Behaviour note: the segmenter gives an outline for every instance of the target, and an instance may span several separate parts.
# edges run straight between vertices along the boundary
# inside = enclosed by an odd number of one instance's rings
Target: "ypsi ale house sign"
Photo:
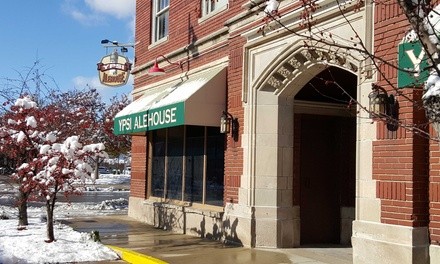
[[[398,49],[398,88],[420,87],[427,79],[429,75],[429,71],[428,69],[429,65],[425,51],[421,44],[419,40],[414,42],[408,42],[399,44]]]
[[[111,54],[104,56],[101,60],[97,65],[100,83],[107,86],[115,87],[125,85],[128,81],[132,65],[128,59],[128,58],[120,54],[115,50]]]

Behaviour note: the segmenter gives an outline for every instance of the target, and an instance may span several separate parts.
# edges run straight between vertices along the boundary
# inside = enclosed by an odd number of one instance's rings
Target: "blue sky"
[[[42,70],[55,81],[62,90],[68,90],[74,87],[82,88],[87,85],[97,88],[105,100],[116,94],[129,93],[132,89],[132,79],[126,86],[110,88],[102,86],[99,82],[96,65],[108,51],[101,44],[102,39],[116,40],[120,43],[134,43],[134,26],[135,0],[14,0],[2,2],[2,14],[0,18],[0,39],[2,44],[0,48],[0,78],[18,78],[17,72],[24,73],[38,58]],[[132,62],[134,50],[129,47],[128,56]],[[108,49],[109,53],[113,49]]]

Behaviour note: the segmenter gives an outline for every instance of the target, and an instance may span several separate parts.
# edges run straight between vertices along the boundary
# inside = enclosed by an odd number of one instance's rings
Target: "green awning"
[[[156,88],[147,89],[141,97],[131,103],[117,114],[114,119],[114,134],[129,134],[140,133],[153,130],[183,125],[219,126],[220,118],[222,112],[225,108],[226,86],[226,69],[223,65],[222,67],[212,68],[183,78],[176,82]]]

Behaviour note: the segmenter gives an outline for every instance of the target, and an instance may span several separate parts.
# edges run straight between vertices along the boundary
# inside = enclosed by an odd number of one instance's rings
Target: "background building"
[[[315,20],[324,40],[306,42],[302,1],[282,1],[279,9],[281,25],[265,17],[263,1],[231,0],[174,1],[136,1],[136,48],[134,102],[118,114],[115,120],[116,133],[133,135],[129,215],[153,225],[200,236],[226,240],[253,247],[286,248],[309,244],[335,244],[352,245],[354,263],[434,263],[439,260],[439,157],[438,144],[402,127],[393,128],[383,122],[374,122],[362,106],[368,106],[372,84],[379,85],[394,94],[391,85],[397,83],[397,47],[409,27],[397,4],[375,5],[361,1],[319,0],[319,12],[314,13]],[[399,102],[399,120],[412,124],[426,122],[423,109],[405,98],[420,99],[421,89],[403,88],[397,97]],[[393,63],[379,65],[383,75],[373,71],[372,61],[355,47],[355,42],[382,59]],[[239,124],[227,134],[220,133],[220,120],[224,110]],[[163,75],[149,75],[149,71],[159,72],[158,66],[167,72]],[[341,49],[350,45],[354,49]]]

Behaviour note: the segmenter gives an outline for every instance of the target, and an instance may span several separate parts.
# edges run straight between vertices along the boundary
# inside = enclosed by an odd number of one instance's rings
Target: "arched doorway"
[[[354,197],[359,156],[359,152],[354,150],[359,144],[356,140],[356,132],[359,128],[355,121],[359,119],[355,102],[350,106],[350,95],[355,101],[366,97],[358,94],[365,85],[366,90],[371,84],[358,83],[358,75],[360,60],[352,56],[346,57],[327,47],[323,48],[307,49],[299,42],[293,45],[287,46],[268,64],[257,65],[252,63],[262,62],[264,55],[274,53],[270,48],[267,53],[257,50],[249,55],[251,59],[249,65],[254,65],[249,71],[249,81],[243,87],[243,95],[245,106],[242,143],[244,155],[241,182],[239,204],[225,214],[234,217],[233,212],[238,212],[240,222],[250,229],[249,244],[256,247],[296,247],[306,244],[327,243],[349,244],[351,240],[351,228],[355,215]],[[349,170],[348,176],[332,175],[328,172],[320,179],[301,177],[301,168],[307,165],[325,170],[323,162],[330,161],[329,166],[335,163],[350,164],[339,168]],[[302,197],[300,193],[314,195],[319,189],[306,192],[305,184],[321,181],[319,187],[328,186],[327,177],[337,183],[337,188],[331,187],[335,195],[331,194],[319,196],[318,205],[306,197]],[[320,149],[319,155],[332,157],[319,163],[315,161],[318,157],[314,153],[318,147],[309,147],[310,156],[302,158],[302,152],[308,151],[303,147],[318,143],[316,137],[322,138],[321,145],[328,141],[339,148],[338,154]],[[312,233],[317,225],[325,225],[330,234],[326,239],[319,231],[314,238]],[[327,216],[315,214],[305,215],[327,207],[331,210]],[[334,203],[323,206],[324,197],[337,196]],[[340,139],[327,140],[338,135]],[[321,135],[317,132],[327,132],[327,135]],[[300,121],[304,121],[303,128]]]
[[[300,244],[349,244],[351,235],[351,222],[354,218],[355,194],[356,142],[356,114],[354,101],[357,97],[357,76],[343,69],[336,67],[327,67],[313,78],[295,95],[294,100],[295,152],[299,154],[295,156],[294,175],[297,185],[295,195],[300,207]]]

